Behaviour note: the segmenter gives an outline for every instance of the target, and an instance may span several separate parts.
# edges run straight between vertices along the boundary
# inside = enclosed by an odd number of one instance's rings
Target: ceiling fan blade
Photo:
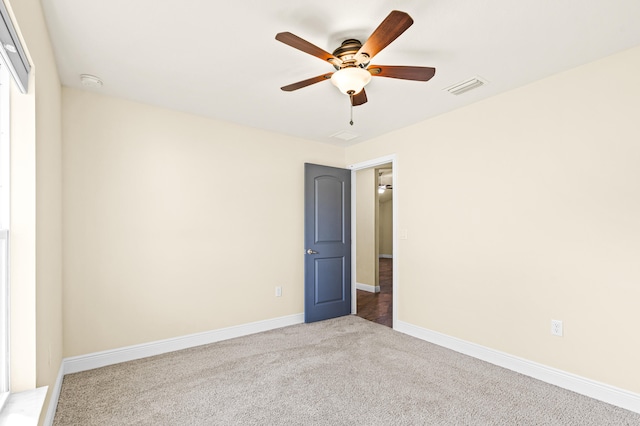
[[[364,87],[360,92],[351,96],[351,102],[352,106],[358,106],[363,104],[367,102],[367,98],[366,93]]]
[[[355,57],[365,54],[368,55],[369,59],[374,57],[378,53],[392,42],[413,24],[413,19],[407,13],[393,10],[376,29],[365,43],[359,50]],[[369,61],[363,60],[364,64]]]
[[[436,69],[431,67],[405,66],[395,66],[371,65],[366,69],[374,76],[420,81],[429,81],[435,74]]]
[[[276,40],[323,60],[339,66],[342,62],[341,60],[330,53],[289,32],[283,32],[276,35]]]
[[[292,91],[300,89],[316,83],[330,79],[333,73],[328,73],[301,81],[282,87],[281,86],[281,90],[286,91]]]

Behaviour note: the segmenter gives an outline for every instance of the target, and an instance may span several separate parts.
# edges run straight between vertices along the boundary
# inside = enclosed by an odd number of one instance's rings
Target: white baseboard
[[[266,320],[220,329],[136,345],[62,359],[64,374],[74,373],[119,363],[189,348],[279,328],[304,322],[304,317],[302,313],[283,317]]]
[[[392,259],[393,257],[393,255],[387,254],[379,254],[379,258],[383,258]]]
[[[447,348],[525,375],[592,398],[635,412],[640,414],[640,394],[631,392],[544,365],[450,336],[401,321],[397,321],[393,323],[395,330],[412,336]]]
[[[46,426],[52,426],[54,419],[57,407],[62,384],[63,379],[64,375],[64,362],[62,362],[60,366],[58,374],[55,382],[51,390],[51,394],[49,402],[43,424]]]
[[[56,381],[54,385],[44,421],[44,426],[52,426],[55,415],[64,375],[143,358],[211,343],[279,328],[304,322],[304,313],[292,315],[204,332],[158,341],[78,356],[63,359]]]
[[[360,283],[356,283],[356,289],[374,293],[379,293],[380,291],[380,286],[374,286],[367,284]]]

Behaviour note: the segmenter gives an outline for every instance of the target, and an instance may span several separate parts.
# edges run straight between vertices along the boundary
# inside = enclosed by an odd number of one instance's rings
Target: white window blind
[[[31,66],[25,53],[4,2],[0,0],[0,55],[7,66],[17,85],[20,89],[22,93],[27,93],[28,87],[29,74]]]

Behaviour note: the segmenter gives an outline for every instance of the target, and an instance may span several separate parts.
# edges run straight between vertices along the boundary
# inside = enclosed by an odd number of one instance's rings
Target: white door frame
[[[397,304],[397,297],[399,284],[398,279],[398,264],[399,254],[397,240],[398,240],[397,215],[398,198],[397,190],[398,186],[397,181],[397,158],[395,153],[387,156],[382,157],[350,165],[346,168],[351,169],[351,211],[352,219],[351,223],[352,251],[351,271],[352,276],[351,280],[352,284],[352,315],[357,312],[356,266],[356,251],[357,247],[356,220],[356,171],[390,163],[392,164],[393,193],[392,202],[392,227],[393,237],[392,242],[393,250],[392,269],[393,267],[392,276],[393,287],[392,294],[392,311],[393,329],[396,326],[398,313]]]

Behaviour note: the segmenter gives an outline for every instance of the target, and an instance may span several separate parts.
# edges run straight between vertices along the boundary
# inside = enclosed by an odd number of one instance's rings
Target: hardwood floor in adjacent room
[[[380,293],[373,293],[362,290],[357,290],[357,315],[362,318],[384,325],[391,328],[393,319],[392,310],[392,296],[393,292],[392,273],[392,259],[379,258],[379,279]]]

